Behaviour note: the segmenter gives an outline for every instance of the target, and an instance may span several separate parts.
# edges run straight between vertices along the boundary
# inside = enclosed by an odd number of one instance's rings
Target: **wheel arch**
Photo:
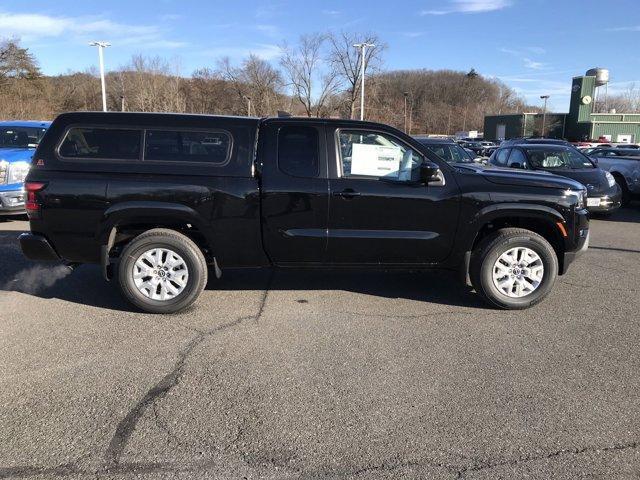
[[[560,224],[565,226],[565,219],[557,210],[541,205],[506,204],[488,206],[477,213],[470,224],[465,236],[464,257],[461,273],[465,282],[469,284],[469,268],[472,252],[481,240],[490,234],[500,229],[514,227],[527,229],[542,236],[551,244],[557,256],[560,268],[559,272],[564,272],[564,253],[566,249]]]
[[[111,270],[112,258],[118,257],[121,250],[132,238],[145,231],[155,228],[165,228],[177,231],[187,236],[200,248],[208,262],[214,263],[213,244],[210,225],[196,210],[182,204],[166,202],[147,202],[133,201],[119,203],[106,210],[96,236],[100,246],[101,265],[105,278],[110,279],[113,274]]]

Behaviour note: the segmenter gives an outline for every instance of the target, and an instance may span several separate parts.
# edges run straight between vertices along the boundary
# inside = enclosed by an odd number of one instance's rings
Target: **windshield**
[[[474,163],[472,158],[461,146],[451,143],[453,144],[424,144],[429,151],[437,155],[449,163]]]
[[[0,129],[0,148],[35,148],[47,129],[38,127],[22,127],[2,126]]]
[[[534,168],[549,169],[575,169],[596,168],[589,158],[573,148],[565,147],[557,148],[526,148],[529,159],[530,166]]]

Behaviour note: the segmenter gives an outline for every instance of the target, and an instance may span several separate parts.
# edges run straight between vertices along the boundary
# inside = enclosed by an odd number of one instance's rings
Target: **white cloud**
[[[421,15],[444,15],[454,13],[465,13],[469,14],[490,12],[500,10],[508,7],[512,5],[512,0],[450,0],[449,5],[441,9],[425,10],[421,11]]]
[[[545,68],[546,64],[544,63],[535,61],[525,57],[523,60],[525,67],[530,69],[539,70]]]
[[[337,10],[322,10],[322,13],[326,15],[335,16],[340,15],[341,13],[341,11]]]
[[[0,12],[0,32],[6,37],[18,37],[28,42],[59,37],[70,38],[75,41],[84,42],[91,40],[107,40],[116,45],[153,43],[155,47],[170,48],[176,48],[186,45],[186,42],[168,40],[164,38],[162,29],[153,25],[126,24],[95,16],[70,17],[39,14],[28,14]]]
[[[521,60],[526,68],[534,70],[541,70],[546,68],[548,64],[535,60],[531,59],[525,52],[537,54],[542,54],[547,52],[543,48],[539,47],[525,47],[524,49],[520,49],[508,48],[504,47],[499,49],[502,52],[514,56]]]

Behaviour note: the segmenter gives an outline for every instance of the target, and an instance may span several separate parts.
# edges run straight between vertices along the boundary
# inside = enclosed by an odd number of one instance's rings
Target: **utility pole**
[[[407,133],[408,133],[407,121],[407,101],[409,93],[410,92],[405,92],[403,93],[404,97],[404,132]]]
[[[550,97],[550,95],[543,95],[539,97],[544,100],[543,115],[541,136],[544,138],[545,136],[546,114],[547,110],[547,102]]]
[[[247,101],[247,116],[251,116],[251,97],[247,96],[245,96],[245,98]]]
[[[361,61],[361,101],[360,116],[360,120],[364,120],[364,110],[365,88],[365,82],[366,60],[366,47],[375,47],[375,44],[367,43],[360,43],[352,45],[356,48],[360,49]]]
[[[101,82],[102,97],[103,111],[105,112],[107,111],[106,90],[105,78],[104,65],[104,60],[103,49],[112,45],[108,42],[100,41],[94,41],[89,44],[90,46],[94,46],[98,47],[99,59],[99,63]]]

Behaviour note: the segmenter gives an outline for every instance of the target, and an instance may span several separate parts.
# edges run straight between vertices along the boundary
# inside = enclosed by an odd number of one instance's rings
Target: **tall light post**
[[[547,102],[550,97],[550,95],[543,95],[539,97],[544,100],[543,115],[541,136],[544,138],[545,136],[546,114],[547,110]]]
[[[360,120],[364,120],[364,107],[365,89],[364,91],[365,83],[366,55],[366,47],[375,47],[375,44],[367,43],[360,43],[352,45],[356,48],[360,49],[361,61],[361,101],[360,116]]]
[[[101,41],[94,41],[89,44],[90,46],[94,46],[98,47],[99,59],[99,64],[101,80],[102,98],[103,107],[103,111],[107,112],[106,89],[104,68],[104,60],[103,49],[107,47],[111,46],[111,44],[107,42]]]
[[[247,96],[245,96],[245,98],[247,101],[247,116],[251,116],[251,97]]]

